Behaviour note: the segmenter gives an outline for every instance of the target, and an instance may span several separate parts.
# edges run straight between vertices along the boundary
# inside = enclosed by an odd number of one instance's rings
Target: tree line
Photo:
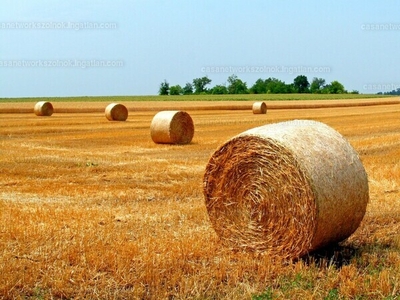
[[[400,88],[396,88],[398,89],[393,89],[392,91],[384,92],[379,92],[376,94],[381,95],[400,95]]]
[[[336,80],[327,84],[325,80],[326,79],[314,77],[310,83],[305,75],[300,75],[293,79],[293,83],[288,84],[276,78],[258,79],[251,87],[247,87],[247,83],[241,80],[237,75],[234,74],[229,76],[226,84],[221,84],[209,87],[212,81],[206,76],[193,79],[192,82],[187,82],[184,86],[178,85],[171,85],[165,80],[159,85],[159,95],[180,95],[203,94],[278,94],[301,93],[326,94],[343,94],[348,92],[342,84]],[[352,91],[353,94],[358,94],[358,91]]]

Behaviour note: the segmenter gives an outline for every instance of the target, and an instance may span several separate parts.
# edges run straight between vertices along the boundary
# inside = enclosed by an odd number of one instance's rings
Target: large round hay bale
[[[305,120],[295,120],[253,128],[225,142],[211,157],[204,173],[204,191],[206,206],[212,225],[223,244],[233,249],[241,249],[255,251],[264,251],[289,258],[297,258],[324,246],[344,240],[357,229],[365,213],[369,196],[367,174],[356,152],[343,136],[330,127],[320,122]]]
[[[34,113],[38,116],[50,116],[53,114],[54,110],[53,106],[50,102],[44,101],[40,101],[36,103],[34,107]]]
[[[253,114],[266,114],[267,112],[267,106],[265,102],[254,102],[252,108]]]
[[[128,117],[128,110],[124,105],[116,103],[112,103],[108,105],[105,110],[105,114],[106,118],[110,121],[126,121],[126,120]]]
[[[191,117],[187,112],[181,111],[161,111],[156,114],[152,119],[150,131],[152,140],[156,143],[173,144],[189,144],[194,136],[194,126],[193,121]]]

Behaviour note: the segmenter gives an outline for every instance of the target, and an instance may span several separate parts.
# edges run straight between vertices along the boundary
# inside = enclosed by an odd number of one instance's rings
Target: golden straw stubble
[[[369,198],[367,174],[354,149],[340,134],[325,124],[313,121],[297,120],[262,126],[249,130],[233,138],[221,146],[211,157],[204,173],[204,192],[207,211],[213,227],[223,244],[232,249],[268,252],[272,254],[294,259],[324,246],[344,240],[357,229],[365,213]]]
[[[165,144],[188,144],[191,142],[194,135],[194,125],[193,121],[191,117],[187,112],[183,111],[160,111],[153,117],[150,128],[150,132],[152,140],[156,143]]]
[[[54,110],[53,106],[50,102],[46,101],[40,101],[36,103],[34,107],[34,113],[38,116],[50,116],[53,114]]]
[[[266,114],[267,112],[267,106],[265,102],[254,102],[252,108],[253,114]]]
[[[126,120],[128,117],[128,110],[124,105],[117,103],[112,103],[108,105],[105,110],[105,114],[106,118],[110,121],[126,121]]]

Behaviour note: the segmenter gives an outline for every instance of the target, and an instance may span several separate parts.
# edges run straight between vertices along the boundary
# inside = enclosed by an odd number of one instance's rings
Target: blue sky
[[[250,86],[259,78],[275,77],[290,84],[297,75],[306,75],[310,82],[314,76],[323,78],[328,82],[338,79],[349,91],[357,89],[361,93],[372,93],[400,88],[400,1],[364,2],[360,1],[272,0],[222,1],[162,0],[105,1],[71,0],[67,1],[43,0],[28,1],[18,0],[2,0],[0,14],[0,97],[37,97],[119,95],[156,95],[161,82],[165,79],[172,85],[178,84],[182,86],[196,78],[207,76],[212,80],[211,85],[224,84],[230,75],[235,74]]]

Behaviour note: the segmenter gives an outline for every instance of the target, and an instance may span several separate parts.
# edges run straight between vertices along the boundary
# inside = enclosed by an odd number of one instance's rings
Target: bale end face
[[[128,117],[128,110],[124,105],[116,103],[112,103],[108,105],[105,110],[105,114],[106,118],[110,121],[126,121],[126,120]]]
[[[34,113],[38,116],[50,116],[53,114],[54,110],[53,106],[50,102],[44,101],[39,101],[41,102],[37,102],[34,107]]]
[[[193,121],[191,117],[187,112],[181,111],[161,111],[156,114],[153,118],[150,128],[150,132],[152,140],[156,143],[163,144],[188,144],[191,142],[194,135],[194,125]]]

